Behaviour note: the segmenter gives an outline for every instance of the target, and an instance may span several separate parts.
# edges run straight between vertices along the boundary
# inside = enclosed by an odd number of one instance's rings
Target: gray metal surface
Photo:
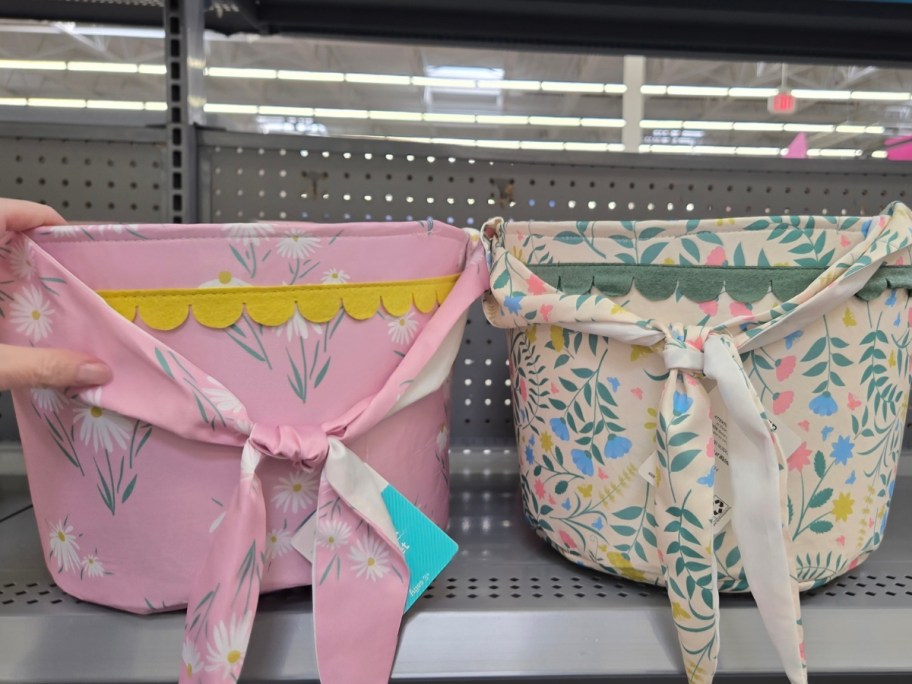
[[[406,618],[393,681],[679,681],[681,669],[667,599],[662,590],[586,570],[563,560],[533,534],[521,518],[514,455],[510,450],[494,449],[465,453],[453,475],[451,532],[462,550]],[[134,616],[76,601],[59,591],[45,568],[33,514],[27,510],[0,523],[0,682],[172,682],[183,628],[183,615]],[[912,613],[912,477],[900,477],[885,543],[872,559],[837,582],[805,595],[803,606],[808,655],[812,672],[864,675],[866,682],[894,681],[888,676],[912,671],[912,651],[908,647]],[[275,593],[262,601],[245,669],[246,681],[316,681],[309,593],[304,589]],[[777,663],[751,599],[733,595],[723,600],[721,674],[757,677],[753,681],[776,681]]]
[[[167,74],[166,85],[168,152],[167,180],[169,187],[168,217],[170,223],[195,223],[199,217],[199,193],[198,189],[199,167],[197,136],[198,128],[205,123],[204,106],[206,102],[204,84],[205,57],[204,36],[204,0],[167,0],[164,4],[165,49]]]

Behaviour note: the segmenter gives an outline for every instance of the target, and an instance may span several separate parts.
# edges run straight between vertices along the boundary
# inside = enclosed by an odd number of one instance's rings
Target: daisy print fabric
[[[349,444],[370,454],[370,466],[440,526],[447,525],[448,473],[441,466],[448,448],[447,380],[468,307],[487,286],[481,247],[463,230],[430,221],[398,224],[241,224],[189,226],[123,225],[47,227],[26,234],[0,235],[0,341],[9,344],[74,348],[104,359],[114,370],[114,381],[100,388],[16,390],[13,394],[46,561],[59,587],[81,599],[139,613],[188,608],[179,672],[181,682],[235,682],[242,671],[260,592],[312,584],[321,677],[328,684],[387,681],[408,587],[408,572],[380,494],[355,492],[337,472],[368,468]],[[294,548],[293,539],[305,520],[331,509],[335,515],[319,522],[312,563]],[[358,648],[363,660],[337,657]]]
[[[854,568],[879,547],[885,531],[908,403],[912,218],[906,206],[894,204],[875,217],[823,217],[769,216],[747,219],[623,222],[489,223],[485,230],[492,279],[484,310],[494,324],[509,330],[511,380],[525,510],[537,533],[573,562],[631,579],[666,586],[689,682],[707,684],[712,680],[720,648],[718,592],[752,592],[790,682],[808,681],[797,591],[819,586]]]

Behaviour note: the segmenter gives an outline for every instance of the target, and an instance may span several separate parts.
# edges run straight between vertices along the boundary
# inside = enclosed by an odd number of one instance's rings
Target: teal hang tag
[[[387,483],[381,494],[397,533],[397,538],[410,574],[410,585],[404,611],[408,611],[427,588],[453,558],[458,550],[456,542],[451,538],[395,488]]]

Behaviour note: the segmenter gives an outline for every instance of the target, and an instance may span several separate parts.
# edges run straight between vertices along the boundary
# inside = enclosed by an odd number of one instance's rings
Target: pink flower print
[[[842,235],[840,239],[840,246],[843,248],[847,248],[851,245],[851,241],[846,235]]]
[[[857,558],[854,558],[850,563],[847,569],[849,570],[853,570],[859,563],[861,559]]]
[[[809,422],[808,420],[803,420],[798,423],[798,426],[806,432],[808,432],[810,427]]]
[[[603,470],[600,467],[597,471],[597,476],[598,474],[599,479],[605,480],[609,479],[609,475]]]
[[[642,400],[644,395],[642,388],[636,387],[638,388],[633,388],[632,387],[631,392],[637,399]]]
[[[549,322],[549,316],[553,309],[553,305],[544,305],[540,307],[540,313],[544,322]]]
[[[796,357],[793,355],[782,358],[776,361],[775,365],[776,369],[776,376],[777,380],[782,381],[786,380],[794,371],[796,364]]]
[[[805,643],[802,641],[799,646],[800,657],[803,663],[806,660]]]
[[[752,317],[752,312],[748,305],[744,303],[735,301],[731,303],[730,308],[731,315],[735,317]]]
[[[520,378],[519,387],[521,397],[522,397],[523,401],[528,401],[528,390],[526,382],[524,378]]]
[[[711,266],[721,266],[725,264],[727,259],[724,248],[720,246],[717,246],[709,253],[706,259],[706,265]]]
[[[557,394],[559,391],[559,389],[554,382],[552,382],[550,388],[551,395],[552,394]]]
[[[789,409],[794,399],[794,393],[790,391],[783,392],[774,394],[773,411],[775,415],[780,415]]]
[[[533,274],[530,277],[527,282],[527,288],[530,295],[537,295],[545,293],[545,286],[543,281],[537,276]]]
[[[903,257],[898,257],[893,265],[898,266],[903,266],[905,262]]]
[[[806,447],[806,442],[802,442],[800,446],[795,451],[787,460],[789,470],[801,471],[805,467],[810,464],[810,459],[811,451]]]
[[[840,535],[836,540],[839,545],[844,547],[846,543],[846,539],[844,535]]]
[[[572,549],[575,549],[577,545],[567,532],[560,530],[559,533],[560,538],[564,545]]]
[[[540,499],[544,499],[545,493],[546,493],[545,488],[543,483],[540,479],[536,479],[534,483],[534,489],[536,496]]]
[[[707,443],[706,453],[709,458],[712,459],[715,457],[715,448],[714,441],[713,437],[710,437]]]
[[[699,303],[699,308],[708,316],[713,316],[717,315],[718,311],[718,300],[711,300]]]
[[[847,402],[847,406],[850,411],[854,411],[862,405],[861,401],[851,393],[849,393]]]

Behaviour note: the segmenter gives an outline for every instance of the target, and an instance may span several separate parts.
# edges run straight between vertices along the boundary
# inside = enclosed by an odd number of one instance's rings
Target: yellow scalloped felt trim
[[[192,312],[194,319],[203,326],[220,329],[229,327],[238,321],[245,310],[253,321],[266,326],[276,326],[286,323],[293,315],[296,308],[304,318],[315,323],[324,323],[334,318],[342,307],[352,319],[365,320],[373,317],[381,306],[391,316],[402,316],[413,307],[426,314],[443,302],[460,275],[456,274],[435,278],[375,283],[318,284],[268,287],[255,286],[194,289],[106,290],[97,292],[111,307],[130,321],[135,321],[137,314],[149,328],[165,331],[180,327]]]

